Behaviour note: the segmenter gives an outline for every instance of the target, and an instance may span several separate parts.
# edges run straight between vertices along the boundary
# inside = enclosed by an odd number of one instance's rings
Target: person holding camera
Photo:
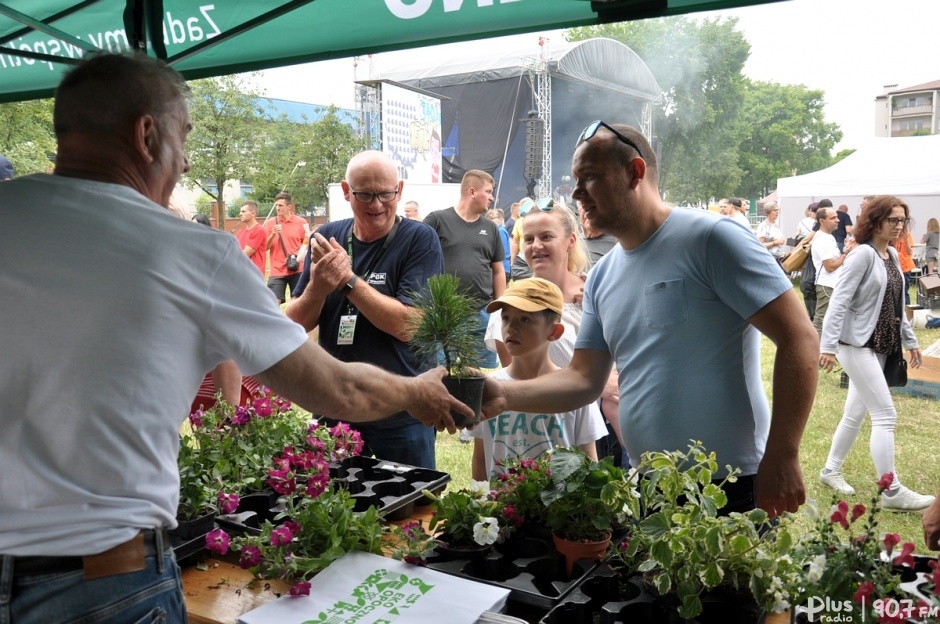
[[[305,219],[294,214],[295,208],[291,195],[285,192],[276,194],[274,208],[276,213],[274,218],[266,220],[264,227],[267,234],[266,248],[269,253],[269,269],[268,286],[280,303],[285,303],[285,288],[292,292],[299,282],[301,270],[299,255],[300,250],[306,241],[307,231]]]
[[[399,177],[397,165],[390,157],[378,151],[365,151],[351,158],[342,184],[343,196],[349,203],[354,218],[333,221],[322,226],[312,237],[300,280],[285,311],[286,315],[309,331],[317,328],[319,345],[340,361],[370,363],[390,372],[406,376],[418,376],[430,367],[409,347],[414,311],[411,295],[423,289],[430,277],[444,271],[442,245],[433,229],[421,222],[400,217],[397,211],[404,183]],[[419,422],[410,411],[401,410],[380,423],[352,423],[352,428],[360,432],[364,443],[363,454],[399,463],[435,469],[435,432]],[[323,419],[331,427],[337,421]]]

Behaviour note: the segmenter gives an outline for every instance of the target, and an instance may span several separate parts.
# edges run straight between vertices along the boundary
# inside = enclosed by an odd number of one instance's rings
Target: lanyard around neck
[[[396,216],[395,222],[385,239],[380,250],[373,258],[367,269],[361,273],[360,277],[367,281],[372,271],[384,255],[387,250],[396,236],[401,218]],[[351,222],[347,230],[346,238],[347,246],[347,251],[354,273],[356,273],[353,258],[353,223]]]

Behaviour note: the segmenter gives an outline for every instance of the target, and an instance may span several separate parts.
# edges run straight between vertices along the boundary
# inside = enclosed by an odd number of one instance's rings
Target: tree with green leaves
[[[701,19],[686,17],[669,17],[570,29],[565,36],[571,42],[597,37],[607,37],[622,42],[636,52],[647,65],[662,89],[662,99],[653,121],[654,143],[659,155],[661,188],[666,196],[680,201],[734,194],[741,178],[735,153],[735,123],[742,100],[744,87],[743,66],[750,53],[750,46],[736,26],[737,19]]]
[[[286,116],[267,124],[264,142],[260,149],[257,170],[252,179],[254,186],[253,198],[264,204],[272,201],[276,193],[285,190],[291,194],[298,209],[314,206],[325,205],[328,195],[328,184],[340,182],[344,177],[347,164],[354,155],[365,149],[366,143],[342,117],[342,113],[334,105],[326,109],[324,115],[316,121],[310,122],[305,118],[299,123],[289,121]]]
[[[771,82],[747,81],[743,102],[737,122],[737,163],[743,173],[738,192],[749,197],[764,197],[776,188],[778,178],[809,173],[833,165],[831,151],[836,143],[842,139],[842,133],[837,124],[825,122],[823,91],[809,89],[803,85],[783,85]]]
[[[49,171],[57,149],[53,126],[53,99],[38,100],[0,104],[0,153],[7,157],[13,165],[17,176]]]
[[[265,128],[265,114],[257,102],[260,95],[253,85],[254,76],[242,74],[193,81],[189,84],[193,92],[190,104],[190,115],[193,125],[186,148],[192,169],[185,179],[191,188],[198,187],[218,203],[217,223],[220,229],[225,228],[225,207],[224,187],[226,180],[249,179],[257,164],[258,147]]]

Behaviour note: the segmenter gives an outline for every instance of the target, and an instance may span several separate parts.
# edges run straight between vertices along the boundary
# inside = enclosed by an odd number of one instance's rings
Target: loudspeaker
[[[525,139],[523,171],[523,175],[526,180],[534,180],[542,177],[543,145],[545,128],[543,120],[539,119],[536,111],[530,111],[527,118],[521,121],[525,124]]]

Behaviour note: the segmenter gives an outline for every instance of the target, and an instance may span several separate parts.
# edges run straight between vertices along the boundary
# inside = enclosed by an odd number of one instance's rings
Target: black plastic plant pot
[[[178,527],[169,531],[170,535],[178,537],[183,541],[191,540],[205,535],[209,532],[213,530],[216,513],[211,512],[191,520],[185,520],[177,519],[178,523]]]
[[[454,411],[450,411],[457,427],[463,427],[479,424],[481,417],[481,410],[485,381],[485,377],[453,377],[449,375],[443,378],[443,382],[449,393],[474,411],[474,419],[468,419],[463,415]]]

